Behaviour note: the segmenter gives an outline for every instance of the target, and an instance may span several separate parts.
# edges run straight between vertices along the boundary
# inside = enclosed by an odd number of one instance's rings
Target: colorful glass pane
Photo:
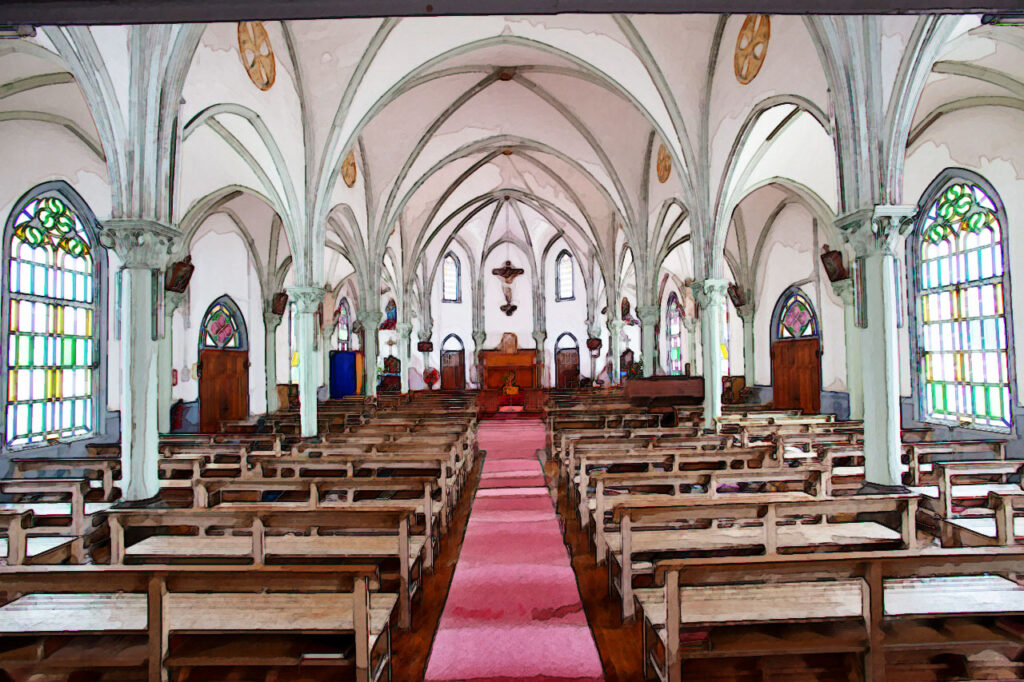
[[[225,303],[217,302],[208,310],[203,326],[201,337],[203,347],[218,349],[236,349],[240,347],[240,327],[229,307]]]
[[[919,328],[920,360],[925,418],[933,421],[1007,431],[1011,428],[1006,322],[1004,317],[1002,231],[995,202],[984,189],[973,183],[957,182],[946,187],[930,206],[922,226],[919,248],[920,264]]]
[[[669,373],[675,375],[682,374],[683,369],[682,356],[682,331],[683,309],[679,302],[676,293],[672,292],[668,298],[667,307],[668,355]]]
[[[94,432],[92,401],[93,397],[95,282],[90,238],[76,213],[65,200],[57,196],[44,196],[29,202],[15,217],[11,236],[7,283],[9,322],[7,350],[8,377],[6,414],[6,442],[10,448],[86,435]]]
[[[347,302],[343,300],[339,306],[337,320],[337,344],[338,350],[349,350],[350,330],[351,320]]]
[[[777,338],[782,339],[812,338],[818,336],[818,323],[812,307],[805,295],[800,290],[793,290],[782,304],[777,331]]]

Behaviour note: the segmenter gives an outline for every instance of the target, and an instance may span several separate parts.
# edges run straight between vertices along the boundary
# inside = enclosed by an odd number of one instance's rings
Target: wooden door
[[[771,348],[773,396],[774,407],[778,409],[798,409],[811,414],[820,412],[821,386],[821,371],[820,340],[815,338],[776,341]]]
[[[202,349],[199,356],[200,362],[199,395],[200,403],[200,431],[204,433],[218,433],[222,421],[245,419],[248,415],[248,351],[209,349]]]
[[[465,355],[464,350],[458,350],[456,351],[443,351],[441,358],[441,390],[447,390],[460,391],[465,390]]]
[[[555,357],[556,388],[563,389],[567,389],[578,388],[580,375],[579,370],[579,353],[578,349],[564,349],[556,351]]]

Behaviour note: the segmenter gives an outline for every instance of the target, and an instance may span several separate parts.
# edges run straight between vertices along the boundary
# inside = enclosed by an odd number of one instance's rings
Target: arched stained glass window
[[[200,342],[200,347],[210,349],[243,350],[247,348],[247,341],[244,324],[239,310],[232,300],[226,296],[222,296],[211,304],[206,313],[201,327]]]
[[[297,307],[293,301],[289,305],[289,373],[290,383],[298,386],[299,380],[299,355],[297,343]]]
[[[351,318],[347,300],[343,299],[338,307],[337,326],[337,349],[345,351],[349,350],[351,327]]]
[[[775,326],[775,338],[779,340],[807,338],[813,338],[819,335],[817,318],[812,305],[803,292],[797,288],[792,288],[787,293],[781,303],[777,308],[778,314]]]
[[[1004,220],[1001,204],[994,192],[982,186],[984,182],[966,182],[959,176],[937,186],[918,229],[916,255],[918,372],[921,383],[923,416],[925,420],[1006,431],[1012,427],[1011,407],[1010,350],[1005,303],[1007,297],[1003,258]]]
[[[669,296],[666,309],[668,345],[668,364],[669,374],[679,375],[683,372],[682,348],[683,310],[676,293],[672,292]]]
[[[556,301],[570,300],[574,299],[574,276],[573,259],[571,255],[567,250],[563,250],[558,256],[556,260]]]
[[[8,222],[6,308],[8,332],[5,359],[7,371],[4,420],[6,446],[14,448],[90,435],[97,431],[96,371],[99,367],[98,320],[99,277],[90,230],[68,200],[57,191],[47,191],[21,204]]]
[[[461,302],[461,265],[459,260],[452,252],[448,252],[444,258],[442,266],[443,288],[443,302],[450,302],[457,303]]]

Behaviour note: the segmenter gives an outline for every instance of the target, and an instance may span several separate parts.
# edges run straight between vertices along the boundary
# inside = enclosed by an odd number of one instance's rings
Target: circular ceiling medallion
[[[351,188],[355,185],[357,177],[357,168],[354,156],[354,149],[348,153],[343,162],[341,168],[341,175],[347,187]]]
[[[657,175],[659,182],[664,183],[669,179],[672,168],[672,159],[665,145],[661,144],[658,149],[657,162]]]
[[[735,75],[741,84],[749,84],[757,75],[763,64],[766,54],[770,37],[770,16],[763,15],[748,15],[745,19],[739,32],[737,39],[734,60]]]
[[[252,22],[239,22],[237,29],[240,58],[252,82],[261,90],[269,90],[274,83],[276,74],[276,63],[272,47],[266,30],[262,22],[254,21]]]

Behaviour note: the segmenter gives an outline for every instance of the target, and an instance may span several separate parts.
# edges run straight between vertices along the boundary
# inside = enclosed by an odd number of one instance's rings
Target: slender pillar
[[[425,329],[420,329],[417,336],[419,342],[431,342],[432,330],[433,329],[427,328]],[[423,364],[423,370],[424,376],[430,365],[430,352],[421,352]]]
[[[690,365],[691,375],[697,372],[697,318],[683,318],[683,325],[687,332],[688,351],[687,360]]]
[[[474,329],[472,333],[472,337],[474,341],[474,365],[477,378],[477,384],[480,389],[485,389],[485,384],[481,351],[486,340],[486,332],[481,329]],[[444,349],[438,349],[440,352]]]
[[[283,316],[265,309],[263,316],[264,320],[265,344],[265,385],[267,410],[268,414],[278,411],[280,408],[277,389],[277,330],[281,323]]]
[[[737,309],[737,313],[740,317],[743,323],[744,374],[746,387],[752,387],[755,383],[755,344],[754,329],[755,307],[753,303],[748,303]]]
[[[173,330],[172,325],[174,312],[180,307],[186,297],[184,293],[164,291],[164,329],[158,345],[158,358],[160,382],[158,388],[158,425],[159,433],[169,433],[171,429],[170,409],[172,401],[173,340]]]
[[[306,286],[295,286],[288,289],[289,298],[296,304],[296,341],[299,358],[299,389],[301,432],[302,437],[316,436],[318,431],[317,418],[318,360],[315,349],[315,336],[317,332],[315,314],[324,297],[324,290],[318,287]]]
[[[125,500],[142,500],[156,496],[159,492],[158,469],[158,389],[161,379],[158,369],[158,344],[153,323],[154,305],[154,285],[163,286],[159,274],[166,265],[170,253],[180,235],[178,230],[155,221],[130,219],[119,219],[106,222],[100,236],[101,245],[116,252],[123,265],[120,274],[121,301],[119,310],[121,335],[120,343],[121,373],[120,377],[122,489]],[[163,379],[169,383],[169,375]]]
[[[703,356],[703,371],[705,387],[704,406],[704,429],[715,429],[722,412],[722,357],[721,348],[725,310],[725,297],[729,280],[719,279],[707,279],[694,284],[696,297],[701,311],[700,315]]]
[[[660,306],[637,306],[637,312],[641,322],[641,348],[644,376],[649,377],[654,375],[658,362],[656,355],[656,326],[659,318]]]
[[[365,384],[364,394],[368,396],[376,396],[377,392],[378,375],[377,370],[378,340],[379,326],[383,316],[380,310],[360,310],[357,314],[357,318],[363,326],[364,332],[364,345],[363,343]]]
[[[411,346],[412,324],[408,322],[402,322],[397,325],[397,329],[399,337],[399,359],[401,363],[401,371],[400,375],[401,389],[402,393],[409,393],[409,367],[411,355]]]
[[[544,378],[546,374],[545,361],[545,343],[547,335],[546,330],[534,330],[531,335],[534,340],[537,357],[536,361],[538,374],[537,379],[537,385],[542,386],[544,382]]]
[[[899,360],[897,330],[897,290],[894,248],[911,224],[915,208],[906,206],[875,206],[842,217],[836,222],[854,248],[862,275],[859,279],[867,326],[861,334],[861,356],[870,358],[870,362],[862,363],[864,406],[864,432],[865,478],[868,483],[885,486],[900,486],[901,427],[899,381]]]
[[[609,378],[610,384],[615,385],[621,383],[620,375],[621,367],[621,339],[620,337],[624,324],[621,319],[615,318],[609,318],[607,324],[609,335],[609,342],[608,353],[610,354],[611,366],[611,375]]]
[[[853,279],[849,278],[832,283],[833,290],[844,303],[844,327],[846,358],[846,380],[850,411],[849,418],[855,420],[863,419],[864,413],[864,406],[861,343],[861,331],[855,324],[856,311],[855,306],[855,291]]]

